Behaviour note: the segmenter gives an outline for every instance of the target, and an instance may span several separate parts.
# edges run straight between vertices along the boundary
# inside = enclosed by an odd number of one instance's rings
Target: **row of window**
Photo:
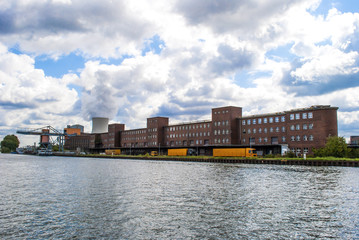
[[[227,143],[228,144],[229,143],[229,139],[228,138],[224,138],[222,139],[214,139],[214,143],[217,144],[224,143],[222,144]]]
[[[166,128],[166,131],[171,131],[188,130],[202,128],[210,128],[210,124],[209,123],[207,124],[205,123],[203,124],[190,125],[182,126],[170,127]]]
[[[246,133],[246,130],[247,129],[243,129],[243,133],[245,134],[245,133],[251,134],[251,133],[255,134],[257,133],[257,129],[255,128],[253,129],[248,129]],[[269,130],[270,133],[274,132],[274,128],[272,127],[270,127]],[[281,126],[281,131],[284,132],[286,132],[286,128],[283,126],[282,128]],[[278,127],[276,127],[275,130],[275,132],[280,132],[280,128]],[[264,133],[267,133],[269,129],[265,128],[263,130]],[[262,133],[262,128],[259,128],[258,131],[258,133]]]
[[[222,135],[220,134],[224,135],[227,134],[227,136],[230,132],[228,129],[226,130],[221,130],[223,131],[219,130],[217,131],[218,130],[214,130],[214,135]]]
[[[214,126],[219,126],[217,127],[221,126],[222,123],[222,126],[228,126],[229,125],[229,121],[227,120],[225,121],[224,121],[220,122],[222,121],[214,122]]]
[[[290,120],[294,120],[307,119],[312,119],[313,117],[313,113],[311,112],[307,113],[302,113],[290,114]]]
[[[242,120],[242,125],[249,125],[253,124],[254,125],[258,123],[258,124],[262,124],[262,119],[264,124],[276,122],[277,123],[281,121],[281,122],[285,122],[285,116],[280,116],[282,117],[276,116],[278,117],[268,117],[263,118],[253,119]]]
[[[200,137],[205,136],[203,137],[210,136],[210,132],[197,132],[195,133],[189,133],[175,134],[171,134],[167,135],[167,138],[172,138],[187,137]]]
[[[222,112],[220,111],[214,111],[214,114],[219,114],[224,113],[222,114],[229,113],[229,110],[223,110]]]
[[[291,141],[313,141],[314,139],[313,135],[308,135],[310,136],[304,135],[302,136],[298,135],[296,136],[291,136]],[[263,137],[265,138],[259,137],[258,139],[258,143],[263,143],[261,142],[267,143],[268,141],[268,137]],[[276,137],[272,137],[271,139],[271,143],[274,144],[278,144],[278,138]],[[250,144],[254,144],[256,143],[256,139],[254,138],[249,138],[249,140]],[[281,139],[284,144],[286,141],[286,137],[284,136],[282,136]],[[243,143],[247,142],[246,141],[246,139],[242,139]]]
[[[281,128],[279,127],[275,127],[277,128],[270,127],[269,130],[271,133],[275,131],[276,132],[280,132],[281,129],[281,132],[286,132],[286,128],[287,127],[283,126]],[[309,124],[303,124],[302,127],[303,130],[313,129],[314,125],[313,123]],[[301,125],[299,124],[295,125],[291,125],[290,130],[301,130]],[[251,129],[248,129],[248,134],[252,134],[251,133],[255,134],[257,133],[257,129],[255,128]],[[263,130],[264,133],[267,133],[268,131],[267,127],[266,129],[265,127]],[[259,128],[258,131],[258,133],[262,133],[262,128]],[[244,130],[243,128],[243,132],[244,134],[247,133],[245,128]]]
[[[312,123],[310,124],[303,124],[302,127],[303,130],[313,129],[314,124]],[[293,130],[301,130],[301,125],[299,124],[295,124],[297,125],[291,125],[290,129]]]
[[[299,135],[295,136],[291,136],[291,141],[299,141],[304,140],[302,141],[306,141],[310,140],[308,141],[313,141],[314,139],[313,135],[308,135],[310,136],[304,135],[302,137]]]
[[[132,135],[139,134],[143,134],[147,133],[147,130],[135,130],[133,131],[124,131],[123,134],[126,135]],[[157,132],[157,129],[156,130]]]
[[[272,117],[258,118],[252,119],[242,120],[242,125],[249,125],[253,124],[254,125],[258,123],[258,124],[274,123],[285,122],[286,120],[285,116],[275,116],[277,117]],[[312,119],[313,117],[313,113],[311,112],[307,113],[302,113],[290,114],[290,120],[308,119]]]
[[[291,148],[290,151],[297,154],[297,155],[300,154],[301,154],[302,149],[300,148],[298,148],[294,149],[296,148]],[[309,152],[309,148],[305,148],[307,147],[303,148],[303,153],[306,154],[310,153]]]

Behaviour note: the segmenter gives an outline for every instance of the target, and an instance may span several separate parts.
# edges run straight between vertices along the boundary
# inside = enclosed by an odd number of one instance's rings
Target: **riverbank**
[[[236,158],[232,157],[228,158],[221,157],[199,156],[186,156],[182,157],[164,156],[155,156],[135,155],[137,156],[129,155],[104,155],[100,154],[78,155],[71,155],[67,154],[55,153],[54,156],[79,157],[102,158],[123,159],[146,160],[169,161],[192,162],[199,162],[222,163],[234,163],[257,164],[287,165],[295,165],[318,166],[331,166],[354,167],[359,167],[359,159],[352,159],[330,158],[308,158],[304,160],[303,158]]]

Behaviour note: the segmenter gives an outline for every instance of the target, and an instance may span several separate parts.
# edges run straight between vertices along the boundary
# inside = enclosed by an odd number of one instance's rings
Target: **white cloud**
[[[145,126],[145,119],[156,114],[169,114],[172,121],[192,120],[209,117],[210,107],[229,105],[242,106],[245,114],[273,112],[320,104],[331,104],[351,110],[358,101],[355,91],[358,85],[354,80],[358,73],[359,20],[358,13],[342,13],[333,8],[327,16],[315,14],[315,9],[320,5],[321,0],[269,1],[260,0],[190,1],[109,1],[80,1],[76,0],[30,1],[15,0],[10,3],[1,2],[0,20],[0,51],[1,110],[4,117],[0,118],[1,123],[12,126],[42,125],[46,121],[60,125],[78,123],[90,125],[87,121],[91,116],[105,115],[132,128]],[[79,76],[68,74],[59,79],[46,76],[42,70],[34,68],[34,57],[42,54],[58,58],[75,51],[85,58],[85,67],[79,71]],[[159,55],[152,52],[143,53],[143,49],[154,35],[163,41],[162,51]],[[254,79],[249,89],[232,79],[243,70]],[[127,57],[121,64],[104,64],[101,60],[110,58],[121,59],[125,53]],[[268,57],[268,51],[279,49],[284,46],[291,49],[287,52]],[[343,114],[339,120],[346,124],[355,123],[355,116]],[[18,55],[8,52],[8,47],[17,46],[22,51],[29,54]],[[68,85],[75,84],[84,89],[79,94]],[[66,116],[66,120],[59,120],[59,116]]]

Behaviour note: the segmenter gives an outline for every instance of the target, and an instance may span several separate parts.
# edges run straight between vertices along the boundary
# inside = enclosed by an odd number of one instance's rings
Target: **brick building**
[[[94,134],[90,134],[89,146],[89,150],[94,151],[104,151],[105,149],[118,148],[122,149],[122,152],[129,154],[143,154],[156,149],[165,155],[168,148],[193,148],[201,155],[211,155],[214,147],[255,147],[260,155],[285,153],[287,151],[292,151],[297,154],[312,153],[313,148],[323,147],[328,136],[337,136],[338,132],[337,125],[337,107],[319,105],[301,109],[295,109],[281,112],[248,116],[242,116],[242,108],[231,106],[216,108],[212,108],[212,120],[191,122],[170,125],[168,117],[158,117],[148,118],[146,128],[125,130],[125,124],[110,124],[108,133]]]

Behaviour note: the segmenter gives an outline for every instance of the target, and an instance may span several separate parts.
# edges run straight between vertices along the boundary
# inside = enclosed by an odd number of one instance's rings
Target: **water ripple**
[[[0,154],[0,239],[177,239],[359,239],[359,168],[291,166],[254,165],[234,164],[166,162],[78,158],[42,157]]]

